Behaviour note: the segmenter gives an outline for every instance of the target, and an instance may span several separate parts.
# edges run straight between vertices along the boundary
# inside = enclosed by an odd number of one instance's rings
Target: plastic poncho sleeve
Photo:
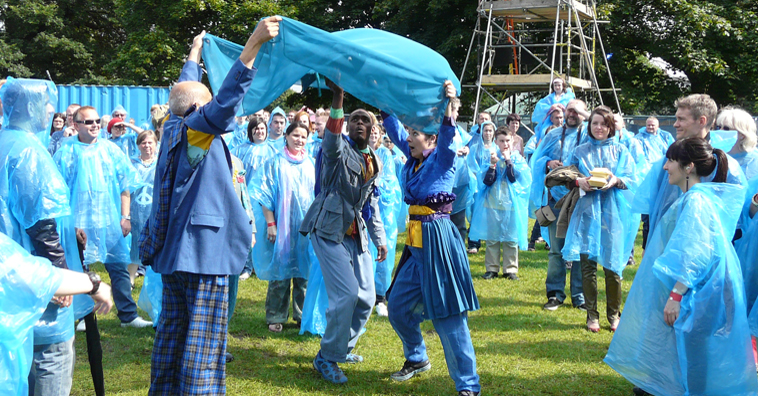
[[[24,396],[28,394],[27,380],[33,357],[33,327],[42,315],[51,299],[63,280],[62,273],[50,265],[49,261],[31,255],[5,235],[0,233],[0,381],[0,394]]]
[[[389,110],[405,123],[417,129],[432,133],[437,131],[441,125],[447,101],[442,90],[443,81],[450,80],[455,84],[457,92],[461,92],[459,81],[444,57],[427,47],[411,40],[382,30],[362,28],[350,29],[329,33],[283,16],[278,36],[263,45],[256,58],[254,66],[259,70],[243,102],[243,114],[251,114],[267,106],[293,85],[309,74],[316,73],[329,79],[360,100],[380,109]],[[238,58],[243,46],[206,34],[204,41],[203,56],[212,88],[215,93],[229,70],[230,60]]]
[[[561,96],[560,100],[555,100],[555,93],[553,92],[539,100],[534,109],[531,119],[533,124],[538,124],[544,120],[550,108],[553,104],[560,103],[567,107],[569,101],[575,98],[575,94],[568,88],[565,93]]]

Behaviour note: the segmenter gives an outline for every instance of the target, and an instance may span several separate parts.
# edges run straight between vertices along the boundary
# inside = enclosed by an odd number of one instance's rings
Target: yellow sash
[[[423,247],[422,228],[422,222],[419,220],[410,220],[408,226],[407,244],[412,247],[420,248]],[[409,208],[409,215],[431,215],[436,213],[436,211],[426,206],[416,205],[411,205]]]

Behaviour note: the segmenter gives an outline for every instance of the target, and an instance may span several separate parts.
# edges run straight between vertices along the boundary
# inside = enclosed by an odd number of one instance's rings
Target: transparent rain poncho
[[[374,152],[383,165],[382,171],[376,180],[376,185],[379,195],[379,209],[385,232],[388,252],[385,260],[380,263],[376,263],[377,249],[374,243],[370,241],[370,250],[374,261],[376,294],[384,296],[391,283],[395,259],[398,230],[397,217],[404,203],[401,188],[396,176],[394,159],[389,149],[381,147]]]
[[[130,161],[136,172],[141,185],[131,192],[130,210],[131,224],[131,232],[132,236],[130,255],[131,259],[130,263],[140,264],[139,251],[139,236],[147,221],[151,213],[153,201],[153,191],[157,159],[148,164],[144,164],[140,158],[134,158]]]
[[[740,261],[742,276],[743,276],[747,310],[750,315],[750,322],[753,335],[758,335],[758,310],[753,309],[758,298],[758,214],[751,218],[749,212],[753,195],[758,191],[758,178],[754,178],[749,181],[745,196],[745,201],[741,218],[742,237],[734,242],[736,252]]]
[[[553,92],[539,100],[534,109],[531,119],[533,124],[537,125],[541,123],[545,118],[552,105],[560,103],[567,107],[569,101],[575,99],[575,94],[570,88],[566,88],[566,92],[561,95],[560,99],[556,99],[555,92]]]
[[[590,260],[594,261],[621,276],[623,270],[626,266],[631,248],[627,243],[627,230],[631,223],[631,202],[637,182],[635,175],[635,164],[626,147],[611,138],[601,142],[590,137],[589,142],[576,148],[572,157],[565,165],[576,165],[581,174],[588,175],[596,168],[607,168],[627,186],[626,190],[613,187],[605,191],[598,190],[584,193],[577,201],[569,223],[562,252],[564,260],[579,262],[581,254],[586,254]]]
[[[248,141],[230,150],[231,154],[240,159],[245,168],[247,182],[250,187],[253,177],[265,162],[276,155],[276,151],[268,144],[265,141],[261,143],[257,144]]]
[[[138,307],[148,313],[153,323],[158,323],[162,309],[162,302],[163,286],[161,274],[159,274],[153,271],[151,266],[147,266],[142,287],[137,303]]]
[[[235,123],[235,128],[232,134],[232,137],[230,141],[227,145],[230,151],[241,144],[249,142],[247,131],[248,123],[246,122],[241,125]]]
[[[635,164],[635,179],[638,185],[644,179],[652,164],[648,162],[645,156],[641,141],[634,139],[632,133],[623,128],[619,137],[618,131],[616,137],[620,143],[627,148]],[[641,214],[633,212],[628,218],[627,230],[625,239],[626,247],[630,256],[634,247],[641,220]]]
[[[671,134],[666,131],[659,129],[653,134],[647,132],[646,128],[642,127],[638,131],[634,138],[640,141],[647,162],[652,164],[653,163],[664,157],[669,146],[675,141]]]
[[[758,174],[758,150],[754,149],[751,151],[743,152],[732,154],[730,154],[740,165],[747,180],[749,181],[755,178]]]
[[[699,183],[675,201],[661,218],[658,227],[653,231],[626,301],[624,311],[604,361],[636,386],[655,395],[755,395],[758,391],[758,385],[748,326],[740,265],[731,242],[745,193],[744,186],[722,183]],[[679,316],[673,327],[665,323],[663,313],[669,294],[677,281],[690,288],[682,298]]]
[[[118,137],[111,137],[109,140],[121,149],[127,157],[127,158],[132,159],[137,158],[141,155],[136,142],[139,135],[130,129],[122,135]]]
[[[447,102],[442,86],[445,80],[450,80],[455,84],[457,92],[461,92],[459,82],[445,58],[429,48],[410,39],[377,29],[357,28],[329,33],[283,16],[280,26],[279,35],[261,47],[254,64],[258,71],[242,105],[244,114],[251,114],[267,106],[293,85],[307,75],[317,74],[328,78],[361,101],[383,110],[391,110],[404,123],[416,129],[436,133],[440,127]],[[209,81],[215,92],[221,84],[232,64],[239,56],[243,47],[211,35],[206,35],[203,48],[203,59],[207,68]]]
[[[54,219],[69,269],[82,272],[75,237],[75,230],[70,220],[69,190],[40,138],[48,138],[52,117],[52,106],[57,101],[55,85],[48,81],[10,78],[0,91],[0,96],[4,104],[5,123],[0,131],[0,232],[8,236],[28,251],[34,250],[30,239],[26,231],[41,220]],[[77,297],[73,308],[60,308],[54,304],[49,304],[44,316],[35,328],[37,343],[55,343],[67,340],[73,336],[69,324],[73,324],[73,310],[81,311],[93,307],[90,297]]]
[[[86,264],[97,262],[110,263],[131,263],[130,251],[127,239],[123,236],[120,224],[121,220],[121,200],[120,196],[122,191],[135,191],[141,184],[136,171],[127,157],[116,145],[108,141],[99,139],[91,144],[84,144],[76,138],[66,140],[55,155],[54,160],[71,191],[71,210],[75,220],[75,226],[85,231],[87,235],[87,243],[84,251]]]
[[[517,180],[513,184],[508,180],[505,174],[506,169],[502,154],[498,153],[497,179],[493,185],[487,186],[483,184],[484,176],[489,169],[488,165],[483,166],[478,178],[479,185],[474,204],[470,225],[469,238],[473,240],[479,240],[505,242],[517,242],[521,250],[526,250],[528,246],[527,226],[528,222],[528,199],[531,183],[531,173],[525,160],[519,153],[513,152],[511,156]]]
[[[24,396],[28,395],[28,379],[33,357],[33,328],[45,311],[55,292],[63,281],[63,275],[61,271],[53,267],[47,259],[31,256],[24,248],[0,232],[0,394],[7,395]]]
[[[265,163],[253,176],[250,185],[250,198],[274,213],[277,227],[276,243],[270,243],[266,237],[266,221],[262,212],[254,212],[255,220],[263,219],[263,224],[259,227],[260,222],[255,223],[259,236],[253,249],[253,262],[256,275],[262,280],[277,281],[295,278],[308,278],[313,256],[310,239],[298,232],[301,222],[314,199],[315,169],[312,159],[306,155],[303,160],[298,161],[290,157],[283,149]],[[256,204],[254,210],[260,209]]]

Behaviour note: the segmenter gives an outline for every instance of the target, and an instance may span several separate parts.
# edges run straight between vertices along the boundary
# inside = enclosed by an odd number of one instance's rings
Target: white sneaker
[[[377,315],[381,317],[387,317],[388,315],[388,309],[386,304],[382,302],[380,302],[375,307]]]
[[[138,328],[151,327],[153,326],[153,322],[149,321],[147,321],[138,316],[133,321],[124,323],[124,322],[121,323],[121,327],[131,327]]]
[[[84,319],[81,319],[76,327],[76,331],[79,332],[85,332],[86,330],[86,324]]]
[[[239,280],[243,280],[242,281],[249,279],[251,275],[250,273],[245,271],[239,276]]]

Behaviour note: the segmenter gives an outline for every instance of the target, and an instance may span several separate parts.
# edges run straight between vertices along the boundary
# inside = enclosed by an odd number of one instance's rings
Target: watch
[[[130,220],[130,216],[122,216],[124,215],[121,216],[122,220]]]
[[[97,293],[99,289],[101,281],[101,280],[100,276],[96,273],[92,271],[87,272],[87,276],[88,275],[93,286],[92,290],[87,294],[92,295],[93,295]]]

